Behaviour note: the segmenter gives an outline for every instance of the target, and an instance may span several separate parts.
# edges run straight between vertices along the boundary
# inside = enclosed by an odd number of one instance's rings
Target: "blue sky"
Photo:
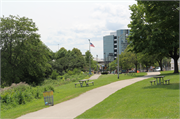
[[[119,29],[127,29],[127,26],[130,22],[130,15],[131,11],[129,10],[129,6],[138,3],[134,0],[111,0],[111,2],[107,0],[95,2],[95,0],[85,1],[80,0],[78,1],[67,0],[69,1],[57,0],[52,1],[42,0],[37,1],[33,0],[29,1],[30,0],[1,0],[0,8],[1,12],[0,16],[4,15],[6,18],[10,15],[18,15],[21,17],[25,16],[33,20],[36,24],[39,30],[38,32],[41,36],[41,40],[54,52],[55,52],[62,47],[66,48],[68,50],[72,50],[73,48],[77,48],[81,50],[82,54],[85,54],[86,51],[89,50],[89,43],[88,38],[93,43],[95,47],[91,47],[91,52],[94,58],[97,54],[99,58],[103,58],[103,36],[108,35],[113,32]]]

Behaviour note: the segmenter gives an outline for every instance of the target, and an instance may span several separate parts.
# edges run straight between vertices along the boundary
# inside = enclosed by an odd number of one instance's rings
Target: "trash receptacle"
[[[53,106],[54,105],[53,96],[53,91],[45,91],[47,92],[43,92],[44,100],[45,105],[52,105]]]

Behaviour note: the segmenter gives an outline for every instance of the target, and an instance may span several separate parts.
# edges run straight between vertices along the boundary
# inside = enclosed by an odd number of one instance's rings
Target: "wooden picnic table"
[[[79,80],[79,82],[82,88],[84,82],[85,84],[90,81],[89,80],[89,79],[82,79],[84,80]]]
[[[166,76],[156,76],[153,78],[156,78],[157,85],[163,83],[164,85],[164,77]],[[159,78],[159,82],[158,84],[158,80]],[[162,83],[161,81],[162,78]]]
[[[94,81],[89,82],[90,79],[82,79],[84,80],[79,80],[79,82],[77,83],[75,83],[75,88],[77,84],[80,84],[81,88],[83,85],[84,82],[86,86],[90,86],[88,85],[90,84],[94,85]]]

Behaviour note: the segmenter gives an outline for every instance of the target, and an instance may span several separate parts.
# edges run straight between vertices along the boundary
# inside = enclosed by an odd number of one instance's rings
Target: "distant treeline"
[[[0,27],[1,31],[0,37],[1,45],[1,86],[7,86],[13,83],[25,82],[29,84],[33,83],[38,84],[48,77],[53,73],[51,72],[57,72],[61,76],[69,71],[73,71],[76,67],[77,70],[84,71],[88,71],[89,61],[89,56],[91,56],[91,67],[96,70],[96,62],[92,60],[92,56],[88,50],[83,58],[81,51],[77,48],[73,48],[72,51],[68,50],[68,51],[63,47],[58,51],[54,53],[40,40],[40,34],[37,33],[38,29],[33,20],[25,17],[14,16],[10,15],[9,17],[1,17]]]

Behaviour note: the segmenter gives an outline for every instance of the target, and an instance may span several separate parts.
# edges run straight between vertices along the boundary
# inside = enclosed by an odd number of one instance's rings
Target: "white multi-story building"
[[[117,58],[118,50],[118,46],[119,48],[119,54],[125,50],[128,44],[127,39],[126,40],[127,36],[125,35],[129,35],[130,31],[129,29],[121,29],[119,30],[115,31],[117,32],[111,32],[110,35],[108,35],[103,37],[103,48],[104,60],[107,61],[112,61],[116,59]],[[119,44],[116,43],[118,43],[117,40],[119,40]]]

